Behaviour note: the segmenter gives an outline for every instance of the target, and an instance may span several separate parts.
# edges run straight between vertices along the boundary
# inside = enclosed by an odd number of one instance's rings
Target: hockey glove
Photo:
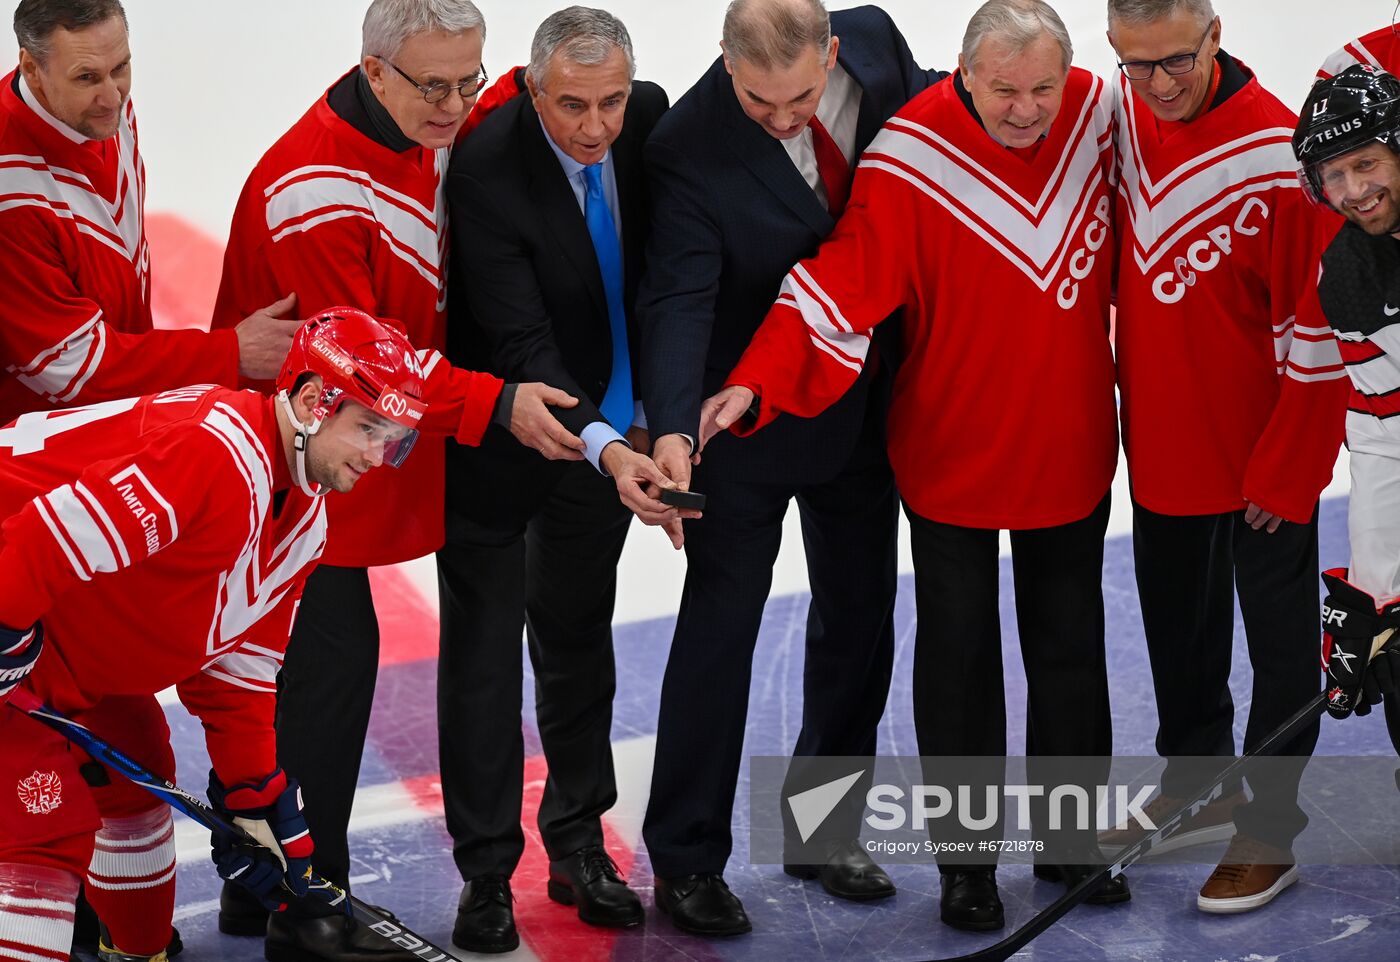
[[[304,818],[299,785],[279,768],[258,783],[247,782],[226,789],[215,772],[210,773],[209,799],[212,806],[250,834],[261,844],[255,847],[235,840],[216,830],[212,835],[213,859],[221,877],[239,883],[254,894],[270,912],[285,911],[289,897],[300,897],[307,893],[314,847]]]
[[[31,672],[42,650],[43,642],[42,624],[36,622],[31,628],[17,630],[0,626],[0,705],[7,699],[11,691],[21,683]]]
[[[1345,718],[1353,712],[1364,717],[1382,699],[1378,677],[1369,669],[1373,654],[1383,646],[1395,625],[1395,604],[1379,612],[1373,597],[1345,580],[1347,573],[1346,569],[1332,569],[1321,575],[1329,593],[1323,606],[1324,632],[1322,659],[1327,675],[1328,712],[1336,718]],[[1385,678],[1391,682],[1388,663]]]

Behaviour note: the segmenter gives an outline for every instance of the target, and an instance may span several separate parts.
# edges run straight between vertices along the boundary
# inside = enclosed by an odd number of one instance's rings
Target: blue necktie
[[[620,433],[625,434],[633,422],[634,406],[626,321],[624,309],[623,264],[615,223],[603,191],[602,180],[602,163],[584,167],[586,186],[585,217],[602,277],[609,318],[612,343],[612,374],[600,407],[603,417]]]

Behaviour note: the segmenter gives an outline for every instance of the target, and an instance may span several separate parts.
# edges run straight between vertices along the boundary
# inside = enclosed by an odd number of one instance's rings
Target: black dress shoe
[[[751,932],[752,926],[740,900],[731,892],[720,874],[696,874],[667,879],[655,878],[655,904],[662,913],[669,915],[676,928],[687,933],[705,936],[730,936]]]
[[[831,844],[826,862],[819,865],[786,863],[783,868],[786,874],[804,880],[819,879],[824,891],[835,897],[852,901],[871,901],[886,898],[895,894],[896,888],[887,873],[869,857],[856,839]]]
[[[261,936],[266,934],[269,911],[243,886],[235,882],[225,881],[220,893],[218,920],[218,929],[221,933],[238,936]]]
[[[944,923],[961,930],[979,932],[1004,928],[1004,911],[997,888],[994,869],[989,867],[970,867],[966,869],[941,873],[940,917]]]
[[[519,947],[519,938],[513,915],[513,898],[509,880],[502,876],[484,876],[468,881],[461,896],[452,938],[454,945],[469,951],[485,953],[502,953],[512,951]]]
[[[340,914],[318,917],[292,917],[289,912],[270,913],[266,928],[263,957],[270,962],[422,962],[418,956],[392,943],[355,919]]]
[[[1101,871],[1100,867],[1079,864],[1069,865],[1049,865],[1035,864],[1033,871],[1035,877],[1043,880],[1063,883],[1067,889],[1072,888],[1085,879]],[[1111,878],[1084,900],[1087,904],[1104,905],[1123,903],[1131,900],[1131,894],[1125,876],[1120,874]]]
[[[633,927],[643,923],[644,915],[640,900],[619,875],[616,864],[601,846],[588,846],[565,858],[550,863],[547,893],[550,899],[561,904],[578,906],[578,918],[587,924],[604,927]]]

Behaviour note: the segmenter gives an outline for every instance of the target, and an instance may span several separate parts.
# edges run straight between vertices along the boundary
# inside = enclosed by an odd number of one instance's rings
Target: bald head
[[[822,0],[733,0],[726,11],[722,39],[725,53],[730,62],[741,61],[763,71],[790,67],[810,49],[815,49],[819,60],[826,61],[831,41],[830,19]]]

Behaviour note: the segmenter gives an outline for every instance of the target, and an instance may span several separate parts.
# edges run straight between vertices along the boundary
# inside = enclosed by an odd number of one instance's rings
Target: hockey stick
[[[1242,775],[1252,759],[1275,754],[1322,714],[1327,704],[1326,692],[1318,694],[1253,750],[1236,758],[1190,800],[1177,808],[1158,827],[1156,832],[1131,844],[1119,852],[1116,862],[1083,880],[1034,916],[1031,920],[1002,941],[973,953],[932,961],[937,962],[1004,962],[1096,891],[1104,883],[1150,852],[1177,832],[1189,814],[1219,797],[1228,783]]]
[[[57,732],[81,748],[94,759],[115,770],[205,827],[229,836],[241,844],[259,848],[266,848],[239,826],[217,812],[199,798],[147,769],[85,727],[48,707],[32,693],[17,687],[9,696],[8,704]],[[348,914],[390,943],[428,962],[445,962],[455,957],[325,879],[313,875],[309,881],[309,894],[334,906],[343,907]]]

